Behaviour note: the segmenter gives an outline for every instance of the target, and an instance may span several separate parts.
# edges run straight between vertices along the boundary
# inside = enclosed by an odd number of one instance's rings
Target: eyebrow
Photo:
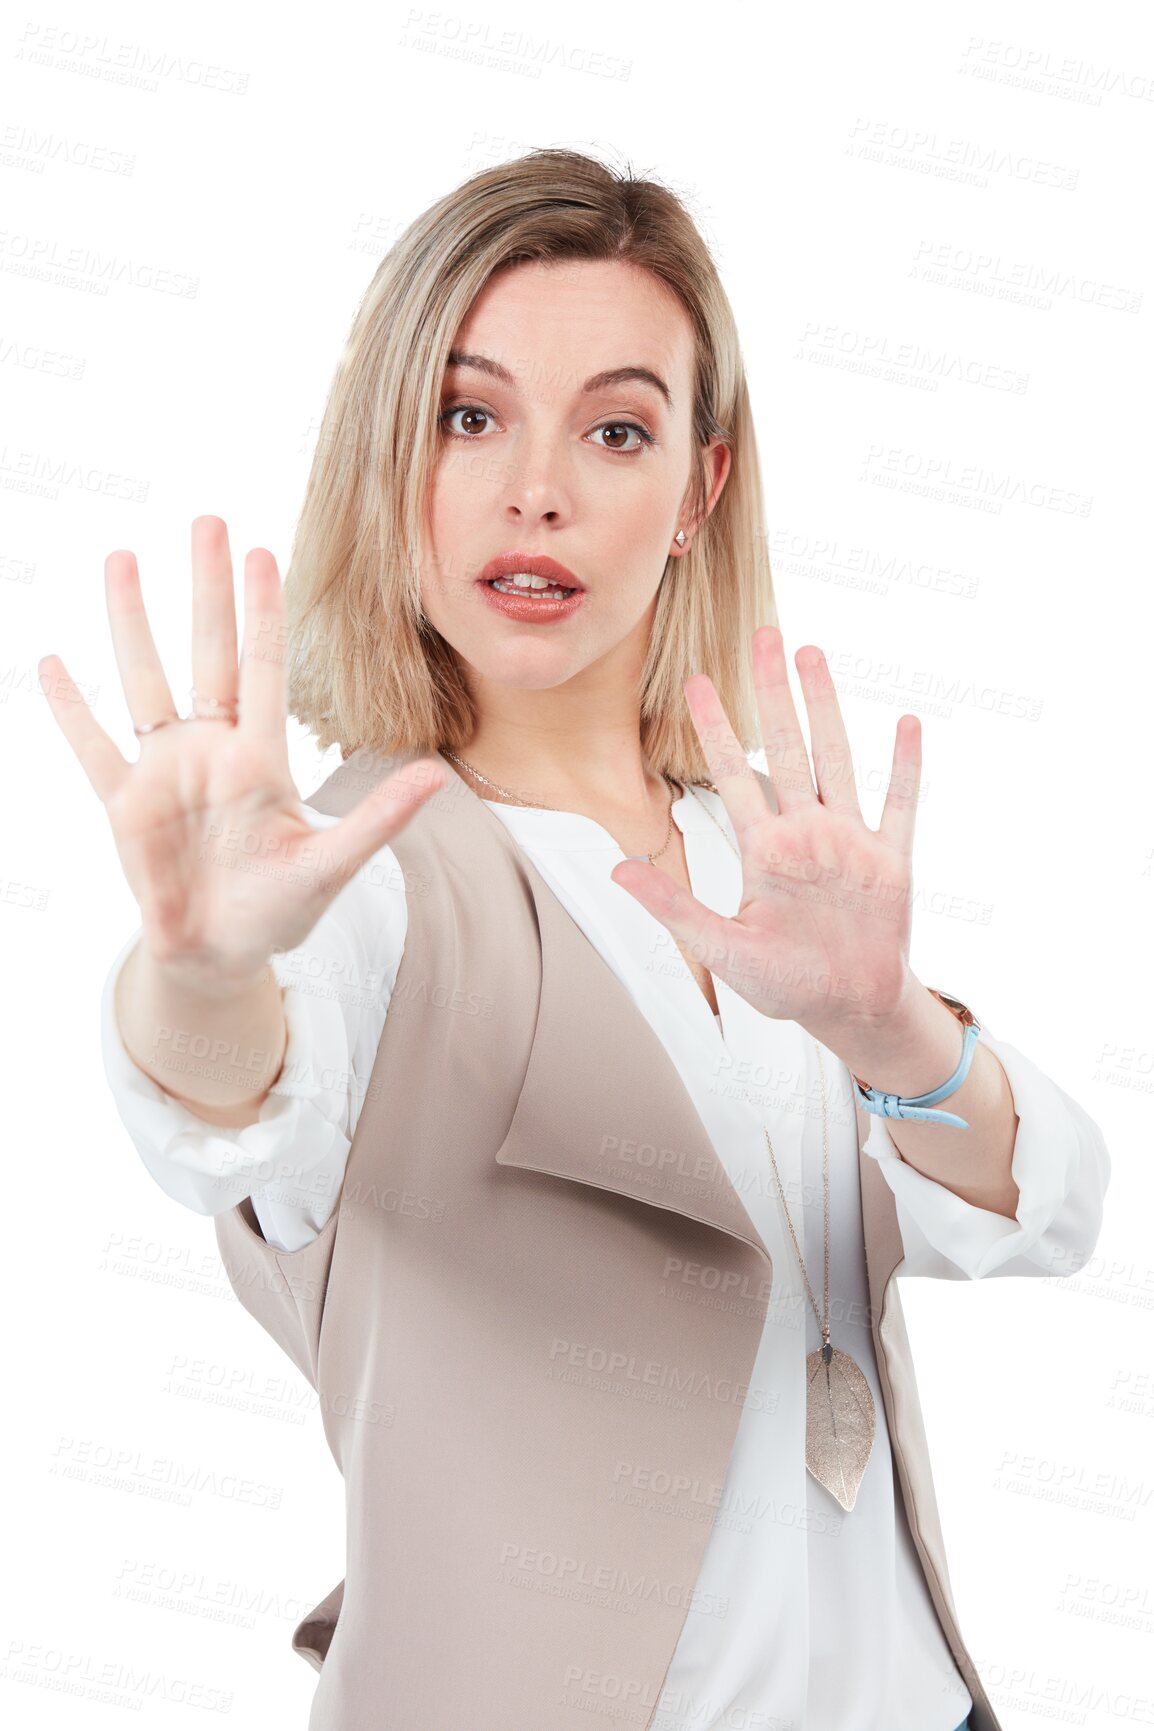
[[[670,392],[664,380],[650,368],[631,365],[609,369],[596,373],[586,380],[581,388],[584,393],[593,393],[625,382],[636,382],[645,384],[656,390],[663,398],[670,413],[674,412],[674,403]],[[480,371],[516,390],[518,382],[512,373],[499,363],[485,356],[454,350],[448,356],[447,365],[451,367],[471,368]]]

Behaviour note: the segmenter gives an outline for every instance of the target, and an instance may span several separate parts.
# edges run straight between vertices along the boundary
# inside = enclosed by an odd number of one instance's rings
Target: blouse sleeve
[[[166,1194],[199,1214],[218,1215],[248,1196],[267,1242],[284,1251],[300,1249],[319,1233],[335,1206],[404,947],[407,922],[403,875],[391,848],[379,850],[332,901],[299,948],[271,958],[274,974],[282,988],[288,1035],[282,1072],[262,1105],[257,1123],[233,1129],[213,1126],[169,1095],[133,1062],[121,1038],[115,1012],[115,980],[143,931],[139,926],[121,948],[106,978],[101,1004],[102,1061],[119,1116],[148,1172]],[[301,805],[315,827],[329,827],[339,820]]]
[[[1018,1121],[1010,1170],[1020,1192],[1015,1219],[975,1206],[903,1161],[883,1118],[874,1114],[863,1151],[878,1162],[894,1195],[905,1255],[896,1273],[958,1279],[1005,1275],[1061,1276],[1078,1272],[1089,1258],[1099,1237],[1111,1160],[1098,1126],[1078,1103],[1013,1046],[995,1038],[983,1022],[978,1037],[1000,1059],[1009,1081]]]

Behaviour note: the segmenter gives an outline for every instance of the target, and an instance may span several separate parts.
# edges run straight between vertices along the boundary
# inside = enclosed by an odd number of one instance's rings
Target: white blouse
[[[822,1127],[814,1041],[797,1023],[767,1018],[717,979],[717,1019],[668,932],[608,874],[626,856],[603,827],[584,815],[486,802],[631,994],[669,1053],[727,1171],[773,1258],[773,1290],[751,1387],[761,1395],[745,1405],[695,1595],[664,1688],[652,1731],[707,1731],[729,1725],[803,1725],[811,1731],[955,1731],[973,1704],[940,1627],[910,1535],[895,1474],[870,1327],[855,1119],[850,1072],[822,1046],[829,1114],[831,1340],[854,1356],[871,1386],[877,1422],[873,1451],[853,1510],[847,1513],[805,1470],[805,1356],[822,1342],[785,1220],[762,1128],[767,1128],[815,1297],[823,1290]],[[179,1105],[133,1063],[121,1042],[113,1003],[114,980],[142,930],[128,938],[108,974],[101,1011],[104,1065],[119,1114],[150,1174],[170,1197],[203,1215],[223,1212],[248,1194],[267,1241],[291,1252],[315,1237],[334,1206],[403,952],[408,919],[404,878],[395,853],[385,846],[344,886],[299,949],[272,959],[284,996],[289,1035],[283,1070],[253,1126],[218,1130]],[[1020,1194],[1016,1221],[973,1206],[901,1161],[883,1118],[873,1116],[865,1153],[878,1161],[895,1198],[904,1252],[900,1273],[958,1279],[1077,1271],[1096,1245],[1111,1164],[1099,1129],[1077,1102],[983,1024],[980,1035],[1006,1070],[1019,1120],[1012,1169]],[[741,902],[741,864],[709,814],[736,840],[720,795],[698,788],[673,802],[694,896],[715,911],[732,916]],[[302,803],[301,812],[319,829],[339,821]]]

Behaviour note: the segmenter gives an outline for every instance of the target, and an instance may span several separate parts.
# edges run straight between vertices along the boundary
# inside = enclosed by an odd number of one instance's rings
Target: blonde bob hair
[[[764,528],[760,474],[746,379],[733,314],[705,242],[674,192],[569,149],[539,149],[473,176],[414,220],[383,258],[356,313],[327,401],[285,579],[285,644],[290,712],[327,748],[339,741],[344,759],[360,748],[408,757],[465,748],[476,727],[475,709],[455,650],[420,612],[420,562],[430,480],[441,451],[440,400],[448,354],[475,298],[496,271],[525,262],[622,261],[651,272],[678,297],[693,327],[696,355],[692,420],[695,445],[719,436],[731,449],[730,472],[712,513],[698,524],[685,555],[665,561],[639,696],[642,750],[653,768],[685,782],[706,781],[710,773],[686,702],[683,683],[694,672],[707,672],[746,752],[760,749],[749,640],[756,626],[777,622]],[[688,496],[696,523],[707,499],[705,465],[698,457]]]

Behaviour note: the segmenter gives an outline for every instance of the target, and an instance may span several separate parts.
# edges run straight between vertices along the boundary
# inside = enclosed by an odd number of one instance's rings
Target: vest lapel
[[[771,1262],[770,1255],[716,1152],[684,1084],[667,1051],[615,973],[528,861],[524,861],[536,908],[541,951],[541,989],[536,1030],[524,1082],[507,1135],[496,1160],[599,1186],[691,1217],[743,1239]],[[621,1073],[623,1066],[634,1085],[607,1091],[607,1108],[600,1122],[590,1110],[590,1092],[599,1077]],[[597,1017],[575,1016],[571,1006],[596,1003]]]

